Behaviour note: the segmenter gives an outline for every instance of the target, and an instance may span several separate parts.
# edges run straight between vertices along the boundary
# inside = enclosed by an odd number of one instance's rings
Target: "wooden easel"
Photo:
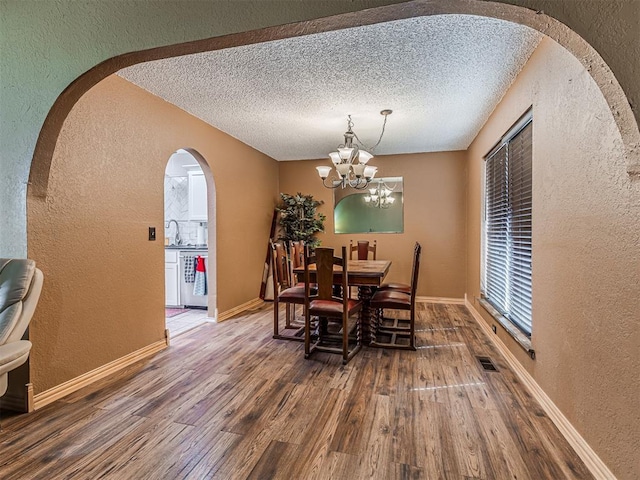
[[[277,210],[274,210],[271,226],[269,240],[268,238],[266,253],[265,262],[263,270],[262,280],[259,297],[263,300],[272,300],[273,291],[269,296],[266,288],[273,283],[268,280],[272,274],[271,267],[271,250],[270,243],[274,238],[276,229],[278,212]],[[271,298],[267,297],[271,296]]]

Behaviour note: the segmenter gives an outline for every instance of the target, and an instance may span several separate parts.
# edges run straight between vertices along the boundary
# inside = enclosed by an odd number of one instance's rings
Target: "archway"
[[[217,319],[217,290],[216,286],[217,258],[215,245],[216,231],[215,184],[207,163],[196,150],[181,148],[172,154],[167,163],[164,180],[164,210],[165,268],[165,286],[166,326],[170,336],[173,337],[202,324],[208,318]],[[199,256],[205,257],[206,273],[206,284],[205,293],[194,294],[195,273],[187,276],[185,269],[193,270],[192,262]]]

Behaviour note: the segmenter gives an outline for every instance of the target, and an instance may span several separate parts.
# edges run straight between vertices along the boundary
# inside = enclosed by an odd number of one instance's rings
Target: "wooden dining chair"
[[[350,298],[348,286],[348,264],[346,247],[342,246],[342,258],[334,256],[334,250],[330,248],[316,248],[314,254],[310,256],[308,247],[305,248],[305,359],[309,357],[314,351],[320,351],[341,354],[343,364],[347,364],[350,359],[360,350],[362,343],[362,332],[358,314],[363,306],[363,302]],[[314,316],[319,318],[317,339],[311,343],[312,329],[311,320]],[[334,269],[336,265],[342,271],[339,291],[334,288]],[[314,295],[311,289],[311,278],[310,266],[315,264],[315,281],[317,285],[317,291]],[[339,328],[334,335],[330,330],[330,324]],[[350,335],[351,327],[355,325],[355,336]],[[355,324],[350,322],[351,317],[355,317]]]
[[[375,239],[372,246],[371,244],[370,246],[369,241],[363,240],[359,240],[354,246],[353,240],[350,240],[349,253],[349,260],[353,260],[353,253],[357,251],[356,258],[358,260],[368,260],[369,254],[371,251],[373,259],[371,260],[376,260],[377,241]],[[352,296],[357,295],[358,287],[350,287]]]
[[[369,260],[369,253],[372,253],[372,259],[376,261],[377,240],[374,240],[373,245],[369,245],[369,241],[364,240],[357,241],[357,244],[354,245],[352,240],[350,240],[349,255],[349,260],[353,260],[353,253],[357,251],[357,260]]]
[[[370,306],[375,311],[375,341],[370,345],[380,347],[416,350],[415,337],[415,305],[421,254],[421,246],[418,242],[414,251],[412,275],[409,295],[400,291],[389,289],[379,290],[371,297]],[[395,317],[385,317],[385,310],[409,311],[409,319],[399,317],[397,313]]]
[[[391,290],[396,291],[410,295],[411,293],[412,286],[408,284],[393,282],[383,283],[379,288],[378,286],[378,291]],[[421,245],[416,241],[414,248],[414,258],[418,249],[421,249]]]
[[[305,289],[303,285],[291,286],[291,270],[290,263],[284,243],[278,242],[271,242],[272,253],[274,302],[274,327],[273,338],[276,339],[303,341],[304,323],[296,323],[295,316],[295,305],[304,305],[305,301]],[[284,334],[280,333],[280,321],[279,317],[280,303],[285,303],[285,321],[284,330],[291,330],[291,334]]]

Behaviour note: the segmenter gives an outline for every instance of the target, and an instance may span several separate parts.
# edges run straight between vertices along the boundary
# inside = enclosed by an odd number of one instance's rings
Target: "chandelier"
[[[331,152],[329,155],[338,175],[335,179],[331,180],[327,184],[327,180],[332,169],[330,166],[318,166],[316,168],[324,186],[328,188],[336,188],[339,186],[343,188],[347,186],[358,189],[365,189],[374,177],[377,171],[377,167],[366,164],[374,155],[360,147],[364,147],[356,134],[353,130],[354,125],[349,114],[347,123],[348,128],[344,135],[344,144],[339,145],[336,152]],[[386,109],[379,112],[384,116],[384,120],[380,136],[376,144],[369,149],[372,153],[380,142],[383,136],[387,120],[387,116],[391,114],[392,110]]]
[[[395,199],[392,195],[394,187],[389,188],[386,184],[380,181],[376,187],[369,189],[369,194],[364,196],[364,200],[367,205],[371,207],[375,207],[384,209],[390,207],[394,203]]]

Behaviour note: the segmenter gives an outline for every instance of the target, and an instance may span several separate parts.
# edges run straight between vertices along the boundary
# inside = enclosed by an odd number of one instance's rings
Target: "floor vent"
[[[478,356],[476,357],[482,367],[485,371],[495,371],[497,372],[498,370],[489,357],[486,357]]]

